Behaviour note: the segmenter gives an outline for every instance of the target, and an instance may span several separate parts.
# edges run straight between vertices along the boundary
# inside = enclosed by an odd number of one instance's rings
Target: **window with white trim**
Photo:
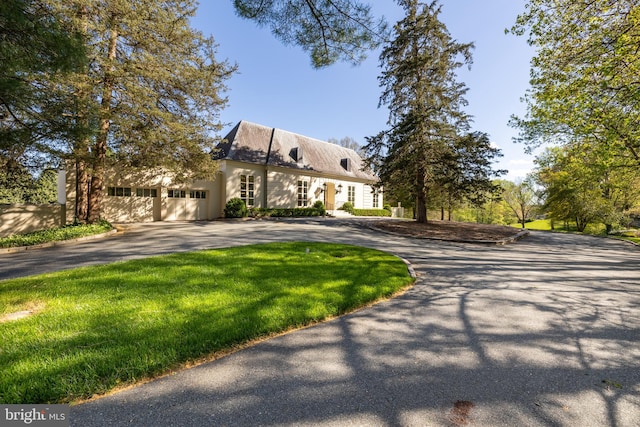
[[[121,197],[127,197],[131,196],[131,188],[129,187],[108,187],[107,192],[108,196]]]
[[[171,198],[186,198],[186,190],[170,189],[168,191],[168,197]]]
[[[373,198],[372,203],[373,203],[372,207],[375,208],[379,208],[379,195],[376,190],[376,192],[373,193],[372,198]]]
[[[206,199],[206,191],[202,190],[190,190],[190,198],[195,199]]]
[[[348,202],[349,202],[355,205],[355,186],[348,186]]]
[[[139,197],[148,197],[153,198],[157,197],[157,189],[153,188],[136,188],[136,196]]]
[[[297,195],[297,206],[300,207],[304,207],[308,206],[308,181],[298,180]]]
[[[255,177],[251,175],[240,175],[240,197],[245,203],[247,207],[253,207],[255,203],[255,197],[254,199],[255,189]]]

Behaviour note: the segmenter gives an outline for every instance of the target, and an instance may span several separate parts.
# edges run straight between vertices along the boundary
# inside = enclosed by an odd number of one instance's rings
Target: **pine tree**
[[[79,187],[77,216],[80,222],[95,222],[100,216],[106,166],[113,165],[155,168],[161,167],[174,173],[177,179],[211,177],[216,167],[211,155],[215,142],[210,133],[221,128],[218,118],[220,110],[226,103],[224,81],[235,71],[235,67],[215,59],[216,47],[213,40],[190,27],[189,19],[195,14],[196,2],[192,0],[180,1],[142,0],[132,2],[125,0],[99,1],[77,0],[48,0],[50,7],[82,36],[87,52],[87,62],[71,77],[49,83],[69,88],[74,97],[73,110],[69,112],[76,122],[94,132],[81,132],[69,143],[68,156],[76,161]]]
[[[406,10],[406,16],[395,25],[393,38],[383,50],[380,57],[382,73],[379,79],[383,91],[379,105],[387,105],[389,109],[389,129],[369,139],[367,147],[370,162],[374,164],[385,185],[409,192],[416,199],[416,221],[427,222],[427,205],[430,194],[435,189],[442,174],[446,158],[454,155],[455,142],[459,133],[469,130],[469,117],[461,110],[466,104],[464,97],[466,90],[465,84],[456,82],[455,70],[466,64],[470,64],[472,44],[461,44],[452,39],[446,27],[438,18],[441,8],[435,0],[426,6],[416,0],[398,0],[399,4]]]
[[[56,154],[50,145],[53,140],[67,137],[74,132],[75,126],[65,114],[63,99],[67,94],[61,87],[48,83],[52,75],[67,75],[79,64],[85,60],[81,40],[71,28],[64,26],[58,16],[40,0],[3,0],[0,4],[0,157],[9,158],[26,166],[37,168],[43,160],[48,160],[43,154]]]
[[[475,206],[480,206],[490,199],[499,195],[501,188],[492,182],[507,171],[493,169],[493,163],[495,159],[502,156],[501,150],[491,145],[488,134],[479,131],[457,136],[449,153],[442,159],[439,168],[439,174],[436,181],[436,187],[440,192],[440,202],[443,213],[445,205],[449,213],[448,217],[451,218],[452,210],[456,204],[468,202]]]

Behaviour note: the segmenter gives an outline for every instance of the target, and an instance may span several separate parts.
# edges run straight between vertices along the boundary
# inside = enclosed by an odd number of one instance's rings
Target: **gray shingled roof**
[[[326,174],[372,181],[378,181],[377,177],[369,171],[363,171],[363,160],[354,150],[290,132],[245,121],[241,121],[233,128],[218,147],[220,151],[217,158],[262,165],[277,166],[301,170],[313,171]]]

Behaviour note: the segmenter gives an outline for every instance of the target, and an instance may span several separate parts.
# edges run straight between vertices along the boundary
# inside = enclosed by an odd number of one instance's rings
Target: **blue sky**
[[[201,1],[193,25],[208,35],[212,35],[218,44],[217,60],[225,59],[238,65],[239,72],[227,82],[229,105],[221,112],[221,120],[228,124],[223,135],[241,119],[321,139],[350,137],[364,145],[366,136],[371,136],[386,128],[388,112],[385,106],[377,108],[381,91],[377,79],[380,73],[378,51],[371,52],[367,60],[359,66],[341,63],[319,70],[313,69],[308,56],[298,46],[285,46],[273,37],[267,28],[259,28],[253,22],[238,18],[235,14],[231,0]],[[505,178],[514,180],[525,175],[533,165],[533,156],[524,153],[524,147],[511,141],[518,132],[507,125],[511,114],[523,115],[526,107],[520,100],[528,88],[530,59],[534,55],[525,38],[503,33],[512,26],[517,15],[524,10],[525,0],[449,0],[443,2],[441,18],[456,41],[475,43],[472,68],[459,71],[459,80],[465,82],[469,90],[466,97],[469,102],[466,112],[473,116],[473,130],[488,133],[495,144],[502,149],[504,156],[495,167],[510,170]],[[370,0],[375,16],[384,15],[391,25],[401,18],[401,8],[392,0]]]

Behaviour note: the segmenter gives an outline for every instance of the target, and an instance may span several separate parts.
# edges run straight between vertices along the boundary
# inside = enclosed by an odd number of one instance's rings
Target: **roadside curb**
[[[13,247],[5,248],[0,248],[0,254],[7,254],[40,249],[52,247],[57,246],[62,246],[75,243],[99,239],[107,237],[118,232],[117,228],[106,232],[94,235],[82,237],[74,239],[65,240],[49,242],[41,244],[26,246]]]
[[[404,258],[400,257],[399,257],[406,265],[410,276],[415,280],[417,280],[418,277],[417,274],[410,261]]]

